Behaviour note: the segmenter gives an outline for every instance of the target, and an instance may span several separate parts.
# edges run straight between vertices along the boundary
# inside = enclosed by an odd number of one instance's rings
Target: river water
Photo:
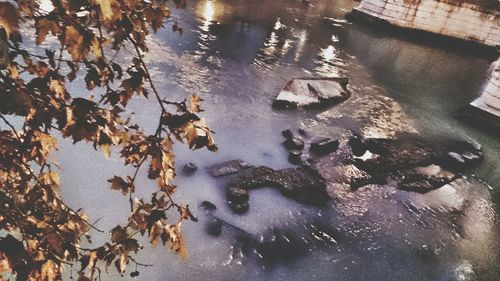
[[[347,76],[355,88],[381,91],[399,104],[421,134],[433,137],[447,136],[474,139],[483,145],[486,157],[484,162],[474,173],[492,188],[493,202],[500,202],[500,139],[456,120],[452,115],[477,96],[487,78],[489,65],[495,59],[480,53],[434,42],[420,42],[411,38],[403,38],[378,29],[345,21],[345,15],[358,2],[345,0],[328,1],[258,0],[201,0],[191,1],[185,10],[176,10],[173,14],[183,29],[183,34],[173,33],[168,27],[150,38],[151,46],[147,59],[152,68],[152,74],[163,94],[171,99],[181,99],[195,93],[206,100],[201,104],[209,126],[214,132],[220,152],[197,151],[191,152],[181,145],[176,146],[176,162],[178,167],[192,161],[200,168],[193,176],[184,176],[179,171],[177,200],[190,204],[201,222],[183,224],[189,258],[184,261],[163,247],[150,248],[147,243],[137,259],[154,266],[140,269],[138,280],[454,280],[490,280],[498,271],[498,265],[481,265],[493,261],[495,253],[477,249],[481,259],[473,260],[460,256],[462,252],[447,249],[447,244],[428,250],[435,237],[423,227],[408,224],[409,229],[381,237],[361,237],[348,241],[323,239],[321,243],[309,244],[304,254],[297,258],[270,264],[249,257],[238,249],[238,238],[242,232],[258,238],[276,228],[291,230],[300,238],[310,237],[314,231],[307,227],[316,220],[339,223],[334,212],[303,205],[283,197],[275,190],[265,189],[252,193],[250,211],[242,216],[232,214],[226,206],[224,192],[220,183],[209,176],[205,169],[207,165],[234,159],[243,159],[252,164],[281,168],[290,167],[282,142],[280,131],[289,128],[305,128],[321,122],[317,112],[297,111],[274,111],[270,105],[282,86],[291,78],[305,76]],[[63,142],[57,157],[62,168],[62,195],[72,206],[85,208],[91,219],[99,219],[98,226],[107,230],[125,221],[129,201],[119,193],[110,191],[106,179],[129,172],[118,157],[107,159],[88,145]],[[220,237],[206,235],[205,224],[210,218],[196,208],[205,199],[217,205],[216,215],[240,229],[224,227]],[[154,126],[158,111],[153,101],[139,99],[129,105],[139,123]],[[154,185],[143,176],[139,180],[137,196],[144,196],[154,190]],[[494,213],[487,221],[498,231]],[[421,234],[418,238],[401,239],[413,232]],[[114,280],[117,276],[111,272],[105,279]],[[97,235],[93,240],[99,242],[103,238]],[[131,55],[125,50],[123,56]]]

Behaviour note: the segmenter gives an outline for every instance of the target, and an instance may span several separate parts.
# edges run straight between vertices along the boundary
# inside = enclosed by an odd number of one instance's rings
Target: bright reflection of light
[[[281,28],[285,26],[281,24],[280,19],[281,18],[277,18],[276,23],[275,21],[274,29],[277,30],[281,29]]]
[[[322,50],[322,56],[325,61],[331,61],[334,57],[335,59],[335,49],[334,47],[330,45],[325,49]]]
[[[39,3],[39,7],[41,12],[44,13],[49,13],[54,10],[54,7],[51,0],[40,0]]]
[[[202,18],[203,16],[202,26],[199,28],[203,31],[208,33],[210,25],[211,25],[215,15],[215,6],[213,0],[209,0],[205,2],[205,4],[202,9]]]
[[[296,37],[298,38],[298,42],[295,54],[294,60],[297,62],[298,62],[301,56],[306,44],[307,38],[307,32],[306,30],[302,30]]]
[[[215,9],[213,1],[210,0],[206,2],[203,11],[203,16],[205,20],[205,21],[209,22],[213,21],[215,13]]]
[[[337,51],[334,46],[330,45],[324,49],[320,49],[318,56],[318,60],[314,63],[316,63],[315,72],[322,75],[327,77],[331,77],[341,75],[342,70],[341,69],[342,66],[345,66],[345,64],[338,56]]]

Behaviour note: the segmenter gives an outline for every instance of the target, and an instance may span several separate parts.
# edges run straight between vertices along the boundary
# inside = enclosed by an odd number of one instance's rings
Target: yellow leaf
[[[192,95],[190,99],[190,110],[192,113],[196,113],[201,111],[200,107],[200,103],[202,100],[199,96],[195,95]]]
[[[59,80],[53,79],[55,80],[51,80],[50,84],[50,88],[55,94],[56,98],[64,99],[66,92],[64,84]]]
[[[15,80],[17,80],[19,77],[19,73],[18,68],[14,65],[10,65],[9,69],[11,78]]]
[[[109,158],[111,154],[111,146],[108,144],[104,144],[100,145],[100,146],[103,153],[106,158]]]
[[[65,40],[65,44],[69,53],[74,61],[77,61],[85,57],[88,51],[87,47],[88,43],[85,43],[85,37],[81,34],[79,30],[72,26],[67,26],[66,29]]]
[[[94,60],[97,61],[102,55],[101,49],[101,45],[98,38],[96,37],[95,36],[92,40],[91,44],[93,55],[94,53]]]
[[[118,4],[116,0],[97,0],[98,5],[99,4],[103,18],[104,20],[108,20],[120,18],[120,16],[119,12],[116,12],[116,8]]]
[[[34,135],[35,135],[37,141],[40,142],[41,146],[41,154],[45,157],[47,157],[50,152],[57,147],[57,139],[47,134],[43,133],[39,131],[35,131]]]
[[[57,265],[52,260],[48,260],[42,265],[41,270],[42,280],[53,281],[55,281],[56,280],[59,273],[59,269]]]

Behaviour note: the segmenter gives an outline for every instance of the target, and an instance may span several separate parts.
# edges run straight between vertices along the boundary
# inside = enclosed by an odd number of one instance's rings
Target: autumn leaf
[[[45,40],[46,36],[49,32],[50,31],[53,35],[57,35],[59,32],[59,27],[56,21],[53,21],[46,18],[41,18],[37,20],[35,25],[36,29],[37,38],[36,39],[36,44],[38,45],[42,44]]]
[[[133,188],[129,182],[125,181],[122,177],[115,176],[107,181],[111,183],[111,187],[112,189],[122,191],[122,194],[125,195],[133,189]]]
[[[120,19],[120,13],[115,11],[118,9],[116,9],[117,5],[119,5],[117,1],[115,0],[96,0],[96,1],[99,5],[104,20]]]
[[[97,61],[101,56],[102,58],[101,45],[101,41],[100,43],[98,37],[93,37],[91,44],[92,50],[94,56],[94,60]]]
[[[66,27],[65,38],[65,44],[69,53],[74,61],[80,60],[86,57],[89,49],[90,40],[86,40],[85,36],[75,27],[70,25]]]
[[[199,96],[195,95],[192,95],[190,98],[190,112],[195,113],[197,113],[201,111],[200,107],[200,103],[202,100]]]
[[[18,10],[12,3],[8,2],[0,2],[0,27],[1,27],[5,30],[7,35],[10,36],[13,32],[17,32],[19,27],[19,14]]]
[[[42,280],[53,281],[57,280],[60,273],[60,269],[56,263],[52,260],[48,259],[42,266],[41,271],[41,276]]]

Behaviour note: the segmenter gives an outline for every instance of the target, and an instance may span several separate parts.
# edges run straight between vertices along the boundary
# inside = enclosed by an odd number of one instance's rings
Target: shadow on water
[[[498,155],[500,140],[455,120],[452,114],[477,96],[486,78],[491,58],[441,44],[425,44],[415,40],[409,40],[347,21],[344,15],[359,2],[344,0],[333,1],[259,0],[200,0],[192,3],[187,9],[173,12],[184,30],[182,37],[167,28],[151,38],[151,50],[146,59],[152,66],[151,72],[158,85],[170,99],[183,98],[195,92],[205,99],[202,108],[221,150],[215,154],[204,151],[189,151],[183,146],[175,146],[177,167],[189,162],[197,163],[198,171],[189,177],[179,173],[177,199],[194,207],[206,200],[218,206],[215,215],[226,223],[218,237],[206,234],[206,222],[212,219],[201,210],[195,211],[201,222],[183,224],[190,258],[184,262],[161,247],[151,248],[145,240],[145,251],[140,253],[139,259],[155,266],[141,270],[140,280],[482,280],[494,275],[498,268],[479,268],[471,261],[460,259],[462,252],[451,246],[454,240],[449,225],[441,225],[438,215],[428,214],[429,227],[418,225],[418,220],[402,205],[385,205],[376,199],[371,207],[377,210],[374,214],[344,220],[341,211],[362,215],[364,200],[343,210],[333,208],[319,209],[286,199],[274,190],[264,189],[253,192],[249,212],[242,216],[233,214],[227,207],[223,183],[209,176],[204,168],[211,164],[239,158],[255,165],[264,165],[279,169],[290,167],[280,131],[289,128],[307,128],[322,124],[326,136],[335,125],[359,131],[350,118],[339,117],[327,124],[319,117],[323,111],[281,111],[271,109],[272,100],[284,84],[292,77],[346,75],[355,91],[376,91],[396,100],[423,135],[476,139],[484,146],[486,161],[474,172],[493,188],[496,202],[500,202],[500,161]],[[119,193],[109,191],[105,179],[127,173],[117,156],[105,160],[89,146],[78,144],[75,152],[71,144],[63,142],[58,157],[62,167],[63,196],[74,206],[84,207],[92,218],[100,218],[99,227],[109,229],[126,220],[121,214],[128,212],[128,204]],[[241,233],[256,245],[271,239],[280,239],[277,248],[264,248],[264,252],[282,251],[284,244],[306,249],[299,258],[289,260],[273,257],[279,261],[270,266],[259,258],[263,248],[242,249]],[[153,102],[138,99],[129,105],[137,113],[135,118],[147,127],[158,114]],[[144,175],[139,180],[137,197],[145,196],[154,189]],[[296,244],[286,244],[281,232],[293,233],[293,240],[303,242]],[[442,246],[431,242],[434,234],[446,241]],[[390,196],[383,191],[373,192],[373,199]],[[337,242],[329,246],[321,246],[329,235]],[[430,232],[430,226],[441,228],[439,233]],[[82,198],[81,192],[92,190],[88,196]],[[107,280],[114,280],[117,276],[109,275]],[[386,227],[397,232],[383,231]],[[481,248],[478,255],[488,251]]]

